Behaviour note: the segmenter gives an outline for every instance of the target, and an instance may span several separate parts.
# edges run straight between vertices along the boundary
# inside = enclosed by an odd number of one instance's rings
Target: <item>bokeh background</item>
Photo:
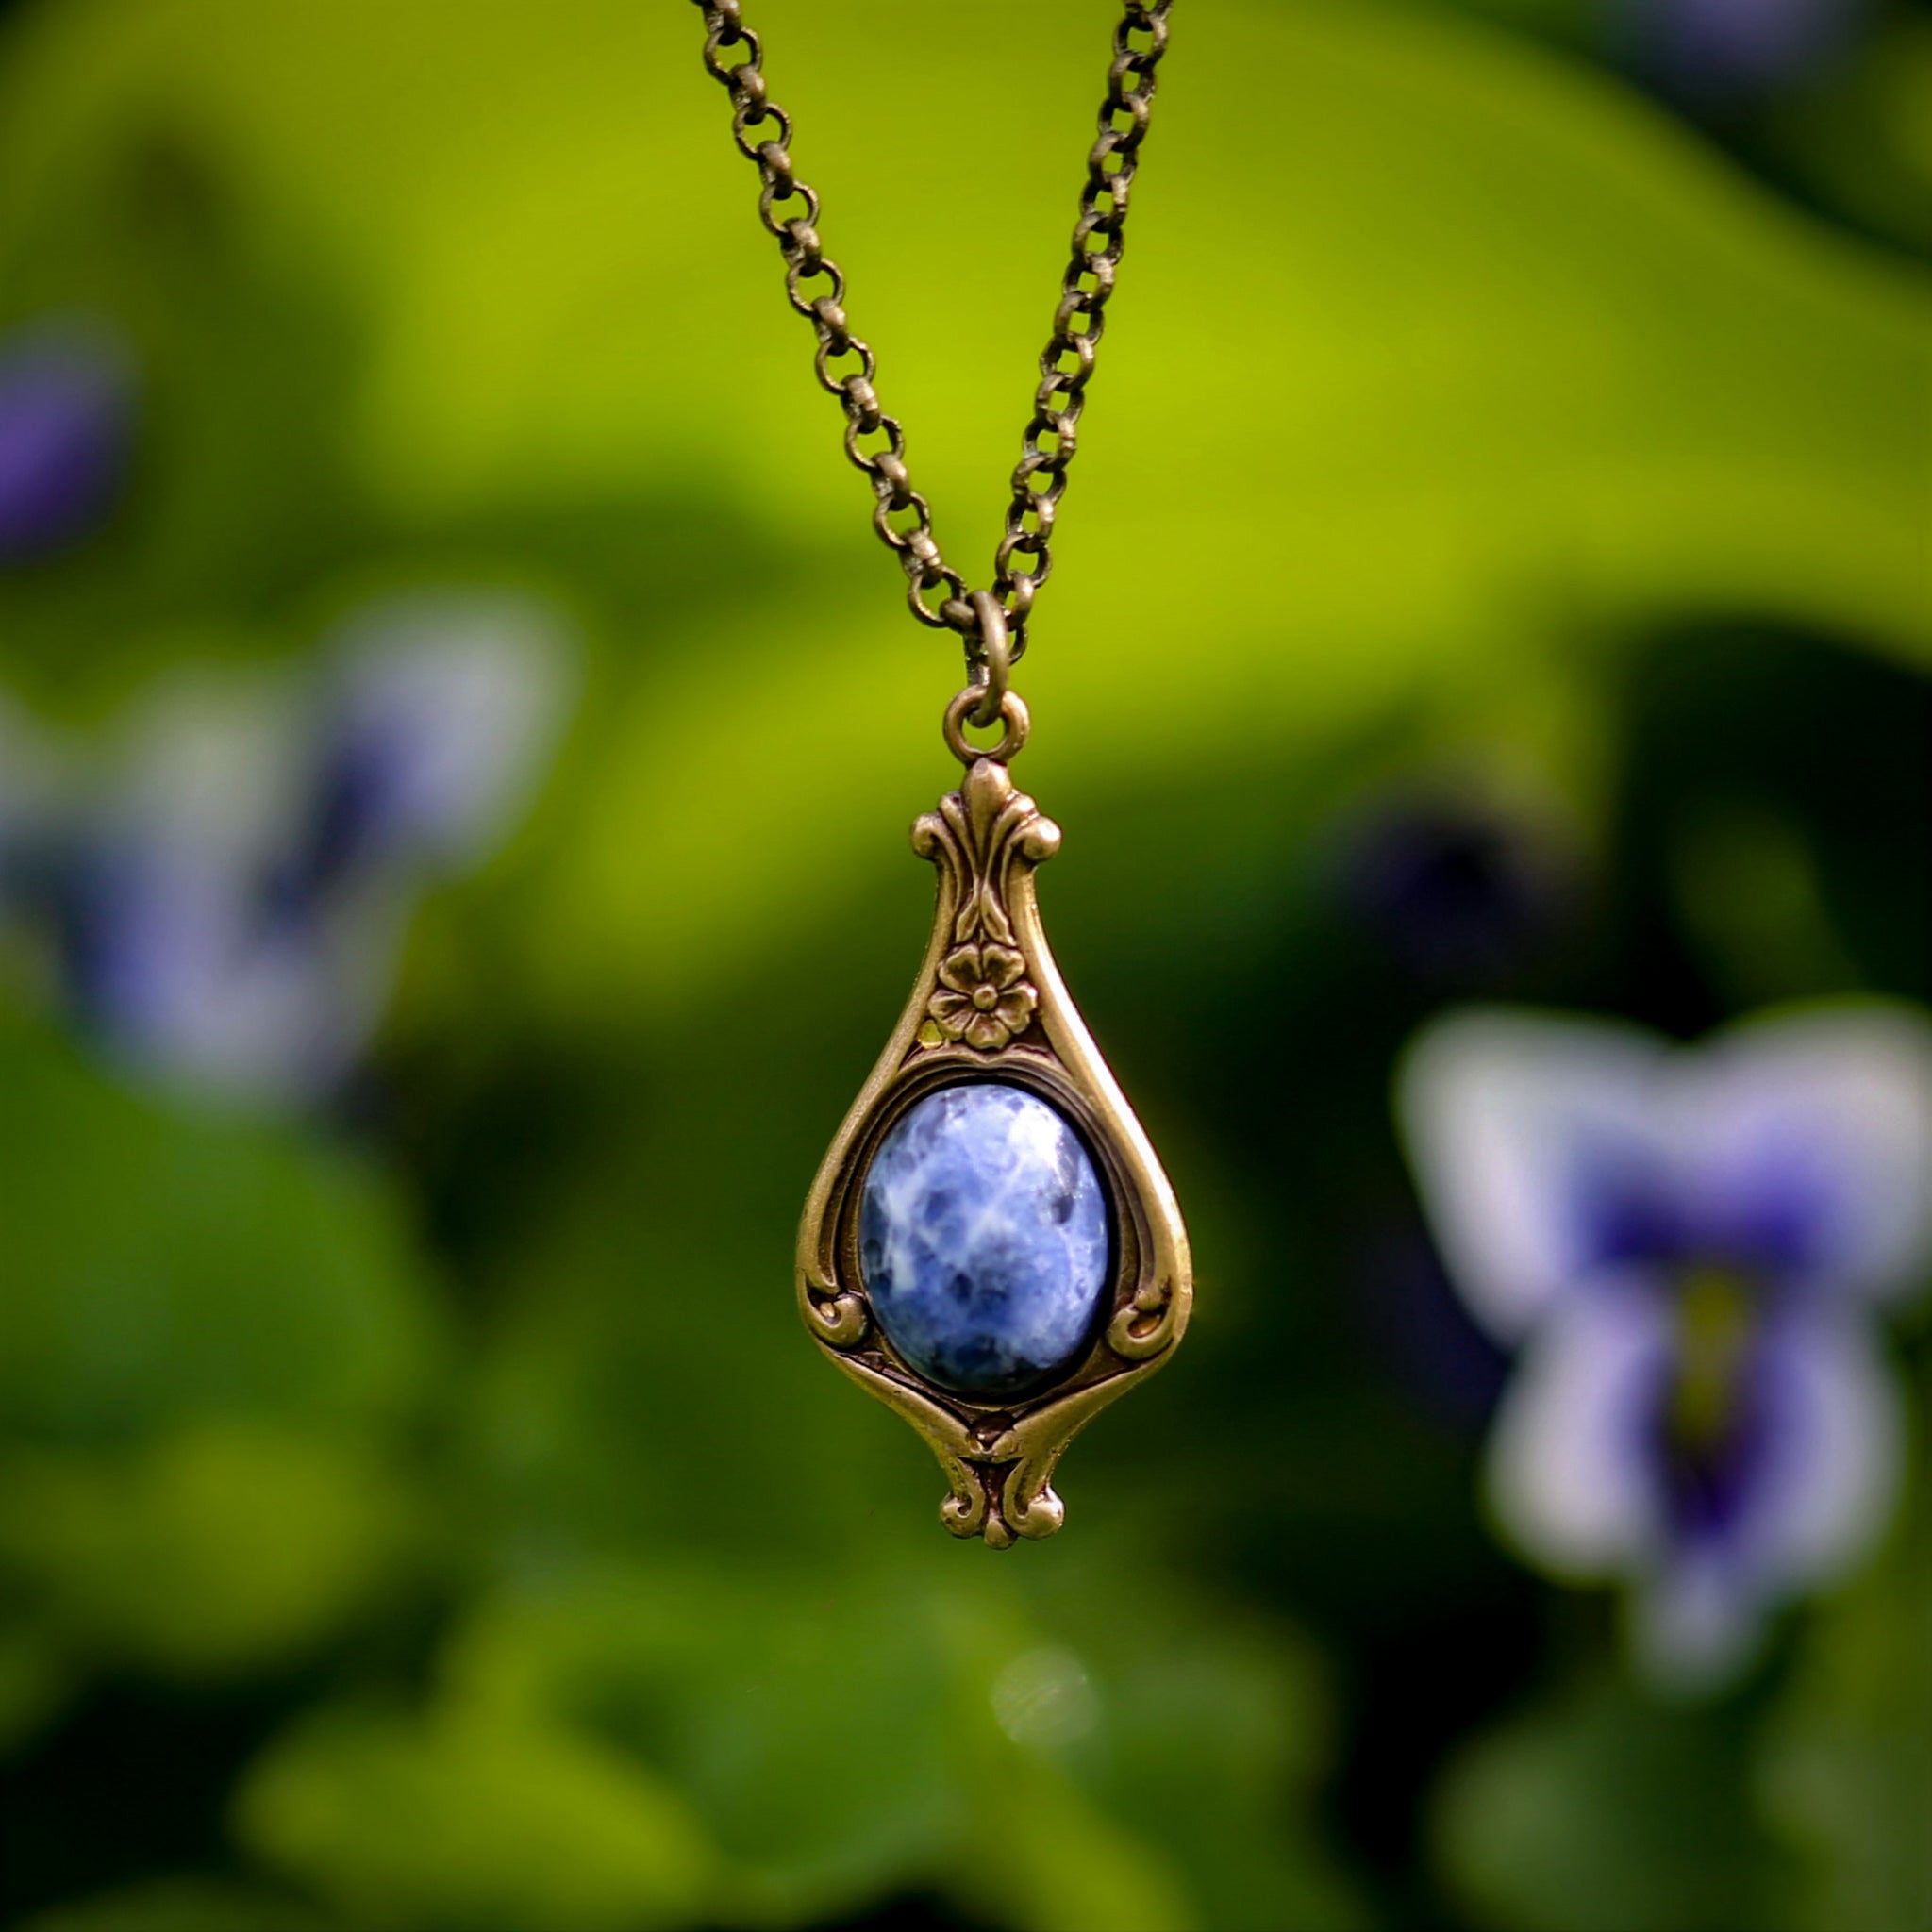
[[[1063,1536],[1000,1555],[943,1536],[927,1451],[815,1357],[791,1299],[793,1218],[820,1154],[899,1008],[930,907],[903,830],[953,779],[936,727],[958,665],[904,612],[699,53],[696,10],[671,1],[14,0],[0,22],[0,1910],[34,1932],[625,1932],[648,1927],[1694,1928],[1889,1932],[1932,1924],[1932,1542],[1908,1420],[1901,1485],[1855,1558],[1769,1607],[1760,1643],[1719,1682],[1658,1683],[1630,1649],[1616,1588],[1544,1576],[1484,1498],[1485,1435],[1514,1370],[1438,1257],[1390,1101],[1405,1044],[1472,1000],[1622,1017],[1682,1040],[1780,1002],[1932,994],[1927,735],[1932,11],[1901,0],[1184,0],[1025,687],[1037,727],[1021,776],[1068,835],[1041,885],[1062,968],[1163,1152],[1193,1226],[1201,1297],[1185,1352],[1069,1455]],[[950,557],[990,558],[1105,64],[1104,0],[760,0],[768,69]],[[1904,1283],[1881,1330],[1890,1383],[1923,1414],[1925,1316]]]

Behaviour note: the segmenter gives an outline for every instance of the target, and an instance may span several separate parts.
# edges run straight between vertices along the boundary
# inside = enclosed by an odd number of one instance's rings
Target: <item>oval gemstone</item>
[[[1069,1366],[1090,1339],[1109,1277],[1109,1219],[1103,1187],[1085,1145],[1058,1109],[1025,1089],[988,1081],[941,1089],[910,1107],[881,1142],[866,1176],[859,1214],[860,1267],[875,1317],[898,1353],[920,1374],[951,1391],[984,1399],[1000,1400]]]

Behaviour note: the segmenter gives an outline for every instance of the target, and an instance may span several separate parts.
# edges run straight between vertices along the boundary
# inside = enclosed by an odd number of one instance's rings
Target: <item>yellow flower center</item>
[[[1740,1369],[1753,1334],[1753,1301],[1746,1279],[1735,1270],[1706,1264],[1689,1269],[1681,1278],[1677,1320],[1677,1364],[1668,1416],[1672,1434],[1684,1448],[1709,1447],[1724,1438],[1735,1422],[1740,1388]]]
[[[997,1004],[999,995],[997,989],[990,983],[981,983],[975,987],[972,995],[973,1005],[981,1012],[991,1011]]]

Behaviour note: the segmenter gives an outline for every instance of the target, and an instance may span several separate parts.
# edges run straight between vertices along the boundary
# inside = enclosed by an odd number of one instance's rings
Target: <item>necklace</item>
[[[1060,830],[1015,788],[1008,767],[1027,741],[1029,712],[1010,685],[1037,593],[1051,567],[1050,540],[1122,251],[1129,193],[1167,40],[1170,0],[1124,0],[1063,284],[990,589],[971,591],[934,541],[929,508],[908,480],[902,426],[879,406],[873,351],[848,325],[842,275],[821,247],[818,195],[793,172],[791,120],[767,93],[758,38],[741,20],[741,0],[696,0],[706,20],[705,66],[731,95],[734,141],[760,175],[759,216],[781,248],[790,302],[815,330],[817,380],[842,405],[846,456],[872,481],[874,528],[904,566],[912,615],[962,640],[969,681],[944,708],[943,735],[966,776],[912,831],[913,849],[938,868],[936,924],[912,993],[888,1045],[827,1151],[806,1205],[798,1242],[798,1295],[806,1325],[837,1367],[908,1420],[936,1451],[950,1486],[940,1514],[949,1531],[1000,1547],[1057,1531],[1065,1514],[1051,1480],[1066,1443],[1096,1412],[1164,1362],[1184,1332],[1192,1296],[1185,1225],[1156,1155],[1071,1001],[1046,945],[1032,874],[1059,847]],[[968,741],[968,726],[1001,733],[984,751]]]

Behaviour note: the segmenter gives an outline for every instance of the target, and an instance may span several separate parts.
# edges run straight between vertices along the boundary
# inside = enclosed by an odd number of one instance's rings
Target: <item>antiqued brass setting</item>
[[[950,1532],[998,1546],[1056,1532],[1065,1511],[1050,1482],[1066,1444],[1094,1414],[1165,1361],[1185,1330],[1192,1297],[1189,1245],[1178,1208],[1152,1148],[1070,1000],[1046,943],[1036,902],[1033,871],[1058,849],[1061,833],[1014,785],[1002,758],[974,754],[958,732],[968,698],[978,704],[985,691],[970,686],[947,715],[947,739],[970,764],[961,787],[913,826],[912,844],[939,869],[936,924],[915,988],[894,1033],[827,1153],[807,1203],[798,1238],[799,1300],[805,1322],[835,1364],[912,1424],[936,1452],[950,1487],[940,1514]],[[978,1403],[938,1387],[908,1367],[873,1319],[858,1260],[858,1203],[873,1153],[907,1108],[942,1087],[991,1079],[1028,1089],[1049,1102],[1079,1131],[1106,1186],[1113,1224],[1111,1299],[1091,1348],[1055,1386],[1004,1406]],[[1024,706],[1004,691],[999,708],[1008,732],[997,751],[1008,756],[1025,737]]]

